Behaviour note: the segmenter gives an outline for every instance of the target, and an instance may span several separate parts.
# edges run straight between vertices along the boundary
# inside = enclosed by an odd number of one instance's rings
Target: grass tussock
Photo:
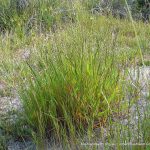
[[[94,129],[107,126],[112,117],[119,115],[128,111],[126,100],[129,92],[134,93],[131,100],[131,104],[135,102],[139,96],[138,89],[130,86],[126,80],[128,76],[127,68],[137,65],[137,61],[141,62],[141,50],[145,55],[148,51],[150,25],[146,25],[141,22],[129,22],[129,20],[119,20],[115,19],[110,16],[106,17],[92,14],[85,8],[95,4],[86,5],[88,4],[74,3],[71,8],[75,9],[75,16],[73,12],[68,11],[67,17],[68,21],[63,22],[61,13],[51,17],[49,13],[55,12],[51,7],[47,8],[48,4],[42,2],[37,5],[31,5],[29,10],[24,10],[23,14],[17,15],[17,9],[12,18],[18,22],[11,24],[11,30],[4,33],[0,38],[0,49],[2,49],[0,72],[2,76],[0,78],[3,82],[9,83],[10,87],[16,87],[23,106],[23,120],[29,129],[28,133],[34,140],[40,148],[44,146],[45,140],[53,136],[56,141],[76,143],[78,137],[86,133],[89,138],[92,138]],[[35,14],[36,19],[34,19],[35,23],[30,31],[28,35],[25,31],[27,18]],[[5,26],[2,16],[0,21],[5,29],[9,26],[8,21]],[[136,34],[133,28],[133,24],[136,29]],[[56,25],[55,31],[52,25]],[[139,42],[141,43],[137,43],[137,35]],[[56,4],[53,6],[61,6]],[[70,7],[70,2],[67,6]],[[118,126],[118,133],[120,128]]]
[[[34,66],[32,63],[33,60],[27,60],[26,63],[29,69],[28,75],[25,75],[27,79],[26,80],[25,85],[21,83],[20,95],[24,105],[26,117],[28,122],[38,134],[37,137],[41,137],[43,139],[52,133],[57,139],[63,139],[64,133],[72,138],[84,132],[92,133],[92,129],[106,125],[109,116],[110,116],[118,112],[117,108],[119,105],[121,110],[120,102],[125,96],[123,90],[125,76],[122,69],[127,67],[123,64],[127,61],[128,53],[124,51],[117,51],[115,43],[119,33],[114,33],[116,35],[112,35],[115,31],[107,31],[107,28],[100,32],[101,28],[100,25],[106,21],[103,17],[97,21],[96,17],[88,15],[84,16],[79,14],[77,23],[70,26],[63,30],[53,34],[53,35],[45,46],[40,47],[34,59]],[[130,56],[132,59],[132,54],[138,54],[138,51],[131,51]],[[109,40],[110,43],[106,45],[105,40]],[[103,32],[106,32],[107,36],[105,38]],[[107,25],[109,28],[109,20]]]

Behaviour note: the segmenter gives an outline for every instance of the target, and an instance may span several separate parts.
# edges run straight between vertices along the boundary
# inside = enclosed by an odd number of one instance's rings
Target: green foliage
[[[63,46],[59,45],[59,40],[62,41],[63,39],[63,33],[60,40],[57,35],[57,49],[53,49],[53,47],[48,47],[49,52],[48,52],[45,57],[46,49],[40,51],[40,55],[36,57],[37,65],[36,69],[32,67],[32,63],[28,62],[27,64],[31,70],[31,74],[28,78],[26,85],[21,84],[20,94],[25,110],[26,117],[30,126],[38,132],[38,136],[42,138],[46,136],[50,130],[57,138],[62,138],[65,130],[65,134],[73,136],[86,130],[92,130],[96,121],[103,122],[103,120],[107,120],[108,115],[115,111],[115,104],[119,103],[121,99],[121,90],[119,81],[120,73],[120,69],[116,65],[115,58],[108,54],[103,54],[102,49],[101,51],[98,43],[96,43],[93,53],[91,50],[92,47],[90,46],[88,41],[93,40],[90,38],[88,38],[88,30],[83,31],[77,27],[75,33],[75,30],[66,32],[67,36],[66,42],[64,40]],[[86,19],[87,23],[92,21]],[[95,40],[98,41],[98,37],[95,37]],[[56,44],[52,42],[50,45]]]
[[[32,137],[40,148],[38,149],[42,149],[45,138],[55,137],[56,141],[65,141],[65,145],[69,140],[69,144],[76,143],[78,136],[82,135],[86,132],[89,139],[93,138],[94,130],[96,128],[106,127],[117,122],[110,120],[115,116],[120,117],[126,113],[128,105],[126,101],[126,91],[136,94],[132,96],[132,103],[136,101],[139,89],[128,84],[126,70],[132,66],[136,65],[137,57],[139,60],[139,51],[149,51],[149,25],[145,25],[141,22],[132,24],[127,20],[118,20],[110,16],[106,17],[92,14],[88,11],[90,7],[95,7],[97,1],[87,1],[87,3],[74,2],[72,6],[70,3],[59,1],[32,1],[29,6],[20,13],[16,10],[16,6],[11,9],[7,9],[10,3],[3,3],[2,12],[8,12],[5,10],[11,10],[8,13],[8,18],[5,22],[6,16],[2,13],[2,26],[7,30],[14,30],[14,32],[8,33],[4,36],[0,37],[1,45],[0,43],[1,54],[0,58],[1,63],[0,68],[2,80],[6,80],[12,87],[16,87],[19,92],[19,96],[23,104],[22,120],[12,127],[6,125],[6,129],[15,137]],[[113,133],[117,132],[117,137],[113,137],[112,131],[109,131],[108,139],[109,143],[114,138],[118,143],[122,141],[127,142],[130,138],[125,135],[123,141],[121,138],[120,131],[128,131],[131,135],[126,126],[118,125],[116,130]],[[144,132],[148,130],[148,122],[145,118],[143,125]],[[140,39],[143,47],[139,47],[136,35]],[[58,26],[54,33],[50,27],[54,25]],[[23,30],[30,30],[30,34],[25,35]],[[6,140],[2,137],[0,142],[5,145]],[[145,140],[149,140],[148,134],[145,132]],[[137,32],[137,35],[133,29],[133,25]],[[66,11],[69,8],[75,11]],[[62,12],[55,14],[59,9]],[[25,57],[27,51],[30,55]],[[62,19],[66,17],[67,21]],[[70,19],[74,18],[74,22]],[[48,32],[42,32],[50,30]]]
[[[55,0],[57,1],[52,0],[36,1],[28,1],[26,5],[24,4],[26,6],[19,6],[23,3],[18,3],[18,0],[14,1],[8,0],[6,2],[2,1],[0,1],[0,29],[3,31],[9,30],[8,31],[17,29],[18,27],[23,28],[25,28],[25,31],[28,31],[35,28],[37,25],[40,30],[49,30],[52,26],[56,24],[57,17],[55,17],[55,13],[56,13],[60,11],[60,14],[59,21],[63,21],[63,17],[66,17],[71,16],[71,13],[64,10],[69,9],[69,5],[72,3],[67,2],[61,3],[60,0]],[[64,11],[61,12],[61,9],[62,10]]]
[[[150,1],[148,0],[138,0],[134,1],[134,4],[132,8],[133,8],[134,13],[136,13],[141,12],[142,14],[143,19],[144,21],[148,21],[149,20],[150,10]]]
[[[92,8],[94,8],[99,5],[100,1],[101,0],[86,0],[88,1],[83,1],[83,6],[84,4],[86,8],[90,10]]]
[[[74,7],[75,3],[71,1],[51,0],[38,1],[34,0],[35,1],[27,0],[8,0],[4,1],[0,0],[0,30],[3,31],[7,31],[14,30],[19,27],[20,28],[24,28],[25,32],[25,33],[30,31],[31,29],[35,29],[37,25],[40,29],[41,27],[40,31],[47,30],[49,30],[60,22],[64,22],[64,20],[68,22],[76,20],[75,11],[73,10],[75,6]],[[136,12],[142,11],[143,13],[143,17],[147,17],[148,12],[149,8],[146,2],[142,1],[136,1],[132,4],[133,12],[138,13]],[[124,13],[125,1],[126,0],[117,1],[119,0],[113,0],[111,1],[106,3],[106,8],[108,4],[110,6],[108,7],[113,7],[114,11],[118,10]],[[90,0],[86,1],[81,1],[82,3],[83,9],[90,10],[99,6],[100,2],[99,0]]]

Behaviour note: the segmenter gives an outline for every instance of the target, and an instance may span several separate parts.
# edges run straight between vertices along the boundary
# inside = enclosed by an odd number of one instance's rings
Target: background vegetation
[[[9,30],[14,30],[17,28],[21,30],[24,30],[25,33],[27,33],[33,28],[39,26],[43,33],[43,30],[48,30],[52,27],[55,28],[56,22],[59,20],[63,21],[63,22],[68,20],[69,19],[73,21],[75,16],[73,15],[75,15],[73,11],[74,7],[73,5],[74,1],[56,0],[44,0],[40,1],[36,0],[30,1],[32,0],[4,0],[6,1],[1,0],[0,3],[0,30],[2,31]],[[115,16],[120,16],[120,18],[126,17],[128,16],[128,12],[126,2],[127,2],[134,17],[140,19],[140,13],[142,14],[141,16],[144,21],[148,21],[149,20],[150,10],[150,1],[148,0],[133,0],[135,1],[127,0],[118,0],[107,1],[99,0],[89,0],[87,1],[79,1],[84,5],[83,9],[90,10],[88,11],[93,10],[103,13],[101,12],[106,13],[106,12]],[[55,14],[59,13],[59,15]]]

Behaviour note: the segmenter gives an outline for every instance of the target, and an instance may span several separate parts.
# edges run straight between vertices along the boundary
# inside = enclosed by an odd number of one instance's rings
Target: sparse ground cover
[[[110,16],[106,17],[96,14],[92,14],[79,3],[74,3],[73,7],[75,11],[74,21],[70,20],[64,23],[59,19],[55,22],[55,31],[53,26],[48,30],[39,32],[40,26],[34,26],[27,35],[24,31],[23,27],[16,26],[15,31],[6,31],[0,38],[0,96],[0,115],[1,119],[0,126],[0,139],[1,149],[46,149],[50,148],[57,149],[96,149],[103,148],[108,149],[112,148],[121,149],[129,149],[134,148],[149,149],[150,137],[150,118],[149,113],[150,69],[149,63],[150,53],[150,25],[139,22],[134,22],[130,20],[118,20]],[[129,143],[141,143],[144,145],[129,145]],[[58,12],[55,17],[61,19]],[[122,144],[128,144],[123,146]]]

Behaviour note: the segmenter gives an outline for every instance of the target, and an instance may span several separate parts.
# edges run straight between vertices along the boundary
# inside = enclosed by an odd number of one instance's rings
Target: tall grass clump
[[[101,129],[102,126],[108,128],[109,139],[106,140],[111,143],[114,139],[119,141],[117,144],[122,141],[120,134],[122,130],[120,124],[116,127],[117,137],[113,138],[113,129],[114,117],[121,117],[127,114],[128,108],[136,101],[139,96],[137,86],[133,87],[127,80],[129,77],[129,71],[126,69],[136,65],[136,58],[141,57],[143,49],[148,48],[148,27],[141,22],[134,23],[130,14],[131,23],[127,20],[118,20],[108,15],[107,17],[92,14],[89,9],[96,6],[97,1],[77,2],[56,1],[52,0],[38,1],[30,1],[30,5],[26,8],[18,11],[16,6],[14,6],[14,13],[11,13],[13,19],[5,21],[5,17],[2,18],[2,24],[8,29],[6,25],[9,25],[7,21],[11,21],[10,29],[12,32],[6,32],[5,38],[1,37],[1,45],[2,53],[1,60],[2,80],[6,80],[11,85],[16,87],[19,93],[19,97],[23,105],[23,114],[21,111],[20,125],[25,124],[24,128],[28,130],[29,135],[24,137],[32,136],[37,145],[38,149],[46,149],[46,141],[54,138],[56,142],[69,145],[76,144],[84,135],[88,142],[93,138],[95,128]],[[143,38],[143,47],[142,49],[139,40]],[[7,5],[3,3],[3,13],[9,3]],[[133,96],[130,100],[128,96],[131,92]],[[128,138],[124,137],[123,141],[127,142]]]
[[[61,54],[63,55],[58,54],[57,58],[52,58],[44,61],[39,64],[43,67],[40,72],[36,70],[29,64],[28,64],[31,70],[31,78],[27,80],[26,85],[22,87],[21,92],[21,97],[25,109],[25,113],[28,121],[30,125],[34,127],[35,131],[38,131],[39,137],[44,138],[48,134],[54,133],[56,137],[62,137],[62,130],[65,130],[65,133],[73,136],[74,134],[87,129],[92,129],[96,126],[102,126],[106,121],[108,116],[115,111],[115,104],[117,105],[120,100],[121,88],[119,83],[120,71],[117,67],[114,66],[112,59],[108,56],[104,56],[106,60],[100,61],[101,57],[99,53],[98,54],[92,53],[89,55],[90,52],[86,53],[84,48],[78,49],[77,56],[73,54]]]
[[[40,138],[37,140],[41,141],[52,136],[53,135],[57,141],[63,140],[67,137],[75,143],[77,137],[86,132],[90,139],[93,129],[105,125],[107,118],[117,111],[117,107],[123,97],[122,84],[121,78],[123,77],[121,68],[121,62],[112,47],[113,42],[106,46],[109,47],[102,46],[102,42],[104,44],[100,39],[104,38],[104,35],[100,33],[96,34],[98,27],[96,19],[91,19],[91,15],[84,15],[79,13],[77,17],[78,18],[78,22],[57,33],[53,33],[48,44],[46,46],[38,47],[37,53],[33,62],[27,59],[26,64],[30,70],[30,72],[23,71],[26,78],[25,83],[21,82],[20,87],[20,94],[23,104],[25,117],[29,125],[34,130],[34,136]],[[91,27],[95,25],[95,29]]]

